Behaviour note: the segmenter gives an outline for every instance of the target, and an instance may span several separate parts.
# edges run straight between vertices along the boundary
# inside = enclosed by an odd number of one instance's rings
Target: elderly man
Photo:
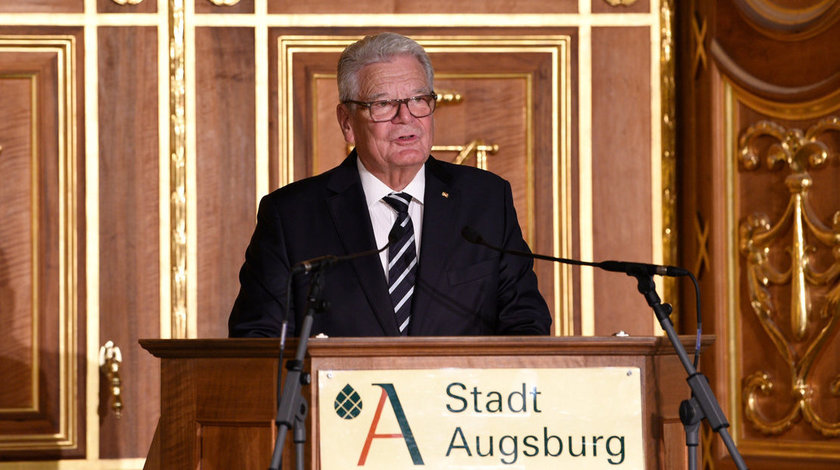
[[[321,256],[357,253],[385,246],[391,237],[389,248],[377,255],[358,257],[332,266],[324,277],[323,296],[330,307],[315,317],[312,333],[333,336],[411,336],[525,334],[549,334],[551,319],[546,304],[538,291],[531,260],[499,253],[464,241],[460,234],[463,226],[471,226],[492,244],[515,250],[527,250],[514,210],[509,183],[487,171],[440,162],[430,156],[434,133],[433,114],[436,102],[432,66],[423,48],[410,39],[391,32],[365,37],[343,51],[338,66],[339,103],[336,115],[345,140],[356,148],[337,168],[278,189],[261,200],[256,226],[240,274],[241,288],[229,320],[229,336],[279,336],[287,302],[292,335],[305,314],[308,276],[294,275],[290,297],[286,286],[296,263]]]

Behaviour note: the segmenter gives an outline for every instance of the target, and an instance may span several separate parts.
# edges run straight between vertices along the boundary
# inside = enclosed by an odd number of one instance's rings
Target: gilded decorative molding
[[[663,262],[667,264],[675,264],[677,259],[677,220],[676,205],[677,201],[676,180],[676,112],[675,51],[674,39],[672,27],[674,15],[673,0],[663,0],[660,6],[660,73],[661,147],[662,237]],[[672,319],[676,324],[679,320],[675,278],[667,278],[663,282],[663,293],[676,307]]]
[[[114,4],[115,3],[122,6],[129,5],[136,5],[142,3],[143,0],[112,0]]]
[[[232,6],[236,5],[241,1],[239,0],[209,0],[211,3],[217,6]]]
[[[436,106],[446,105],[453,104],[459,104],[463,101],[463,97],[460,93],[456,91],[440,90],[436,90],[437,97],[436,102]]]
[[[840,0],[823,0],[815,2],[802,2],[801,7],[793,7],[786,5],[780,5],[780,1],[766,0],[735,0],[736,6],[751,25],[764,34],[778,40],[795,41],[813,37],[827,30],[836,24],[840,16]]]
[[[830,229],[823,224],[809,202],[809,193],[815,184],[808,171],[826,167],[833,152],[819,138],[829,132],[840,133],[840,118],[832,117],[821,120],[804,132],[800,129],[787,129],[774,122],[762,121],[750,127],[738,140],[739,160],[745,171],[760,169],[762,157],[755,152],[760,140],[770,139],[773,143],[763,151],[766,168],[774,171],[786,165],[791,172],[784,181],[791,195],[783,215],[774,224],[766,214],[757,213],[743,219],[740,224],[740,250],[746,261],[746,271],[751,306],[765,332],[789,367],[793,402],[781,418],[774,420],[767,419],[759,410],[758,395],[770,395],[775,386],[773,377],[765,371],[757,371],[744,378],[742,396],[745,418],[764,434],[781,434],[790,428],[802,417],[817,431],[826,436],[840,436],[840,422],[826,421],[816,413],[813,405],[821,396],[819,387],[808,382],[811,368],[840,316],[840,210],[834,213]],[[789,331],[776,322],[787,310],[777,308],[770,288],[774,286],[790,286]],[[834,262],[823,271],[818,271],[810,261],[818,249],[808,242],[814,239],[831,250]],[[791,263],[789,268],[778,269],[772,262],[774,252],[780,249],[779,244],[789,253]],[[836,376],[830,385],[830,393],[836,397],[840,396],[840,376]],[[818,315],[812,314],[812,299],[820,299],[823,304]],[[790,236],[790,243],[784,242]]]
[[[444,145],[432,147],[432,152],[458,152],[458,155],[453,159],[453,163],[458,164],[463,164],[471,155],[475,154],[476,158],[476,167],[487,171],[487,154],[494,154],[498,152],[499,146],[495,144],[487,145],[481,140],[474,140],[463,146],[446,146]]]
[[[605,0],[609,5],[614,7],[621,6],[629,6],[634,4],[638,0]]]
[[[170,100],[169,104],[170,120],[170,232],[171,274],[171,338],[187,338],[187,246],[186,161],[186,106],[185,93],[186,89],[185,72],[185,15],[184,0],[169,0],[169,62]]]
[[[120,419],[123,405],[121,389],[122,387],[120,375],[120,368],[122,364],[122,356],[120,348],[114,345],[113,341],[109,340],[100,348],[99,355],[99,362],[100,370],[105,374],[108,387],[113,397],[113,401],[111,407],[115,414],[116,418]]]

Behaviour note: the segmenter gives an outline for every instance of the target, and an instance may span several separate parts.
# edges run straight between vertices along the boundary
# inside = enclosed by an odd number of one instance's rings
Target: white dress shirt
[[[388,236],[397,217],[397,212],[387,203],[381,199],[394,191],[370,172],[357,156],[357,165],[369,212],[377,248],[383,247],[388,241]],[[424,206],[423,201],[425,189],[425,168],[422,166],[410,183],[401,192],[406,193],[413,196],[408,209],[414,231],[416,252],[419,261],[419,251],[421,238]],[[386,279],[388,281],[388,249],[380,252],[380,259]]]

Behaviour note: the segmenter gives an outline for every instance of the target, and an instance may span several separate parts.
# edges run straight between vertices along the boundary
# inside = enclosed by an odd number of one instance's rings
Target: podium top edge
[[[665,355],[676,354],[667,337],[652,336],[606,337],[572,337],[470,336],[466,337],[399,337],[351,338],[310,338],[307,350],[310,357],[456,356],[534,356],[557,355]],[[139,339],[140,345],[156,357],[163,358],[274,357],[280,354],[279,338],[209,338],[205,339]],[[291,358],[296,351],[297,338],[289,338],[283,356]],[[679,338],[690,354],[694,346],[695,336],[686,335]],[[704,348],[714,343],[714,335],[703,335],[701,342]]]

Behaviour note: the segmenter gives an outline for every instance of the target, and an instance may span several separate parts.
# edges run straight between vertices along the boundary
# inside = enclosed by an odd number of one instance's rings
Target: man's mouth
[[[404,134],[406,135],[401,135],[397,137],[397,141],[402,142],[408,142],[416,140],[419,136],[416,134]]]

